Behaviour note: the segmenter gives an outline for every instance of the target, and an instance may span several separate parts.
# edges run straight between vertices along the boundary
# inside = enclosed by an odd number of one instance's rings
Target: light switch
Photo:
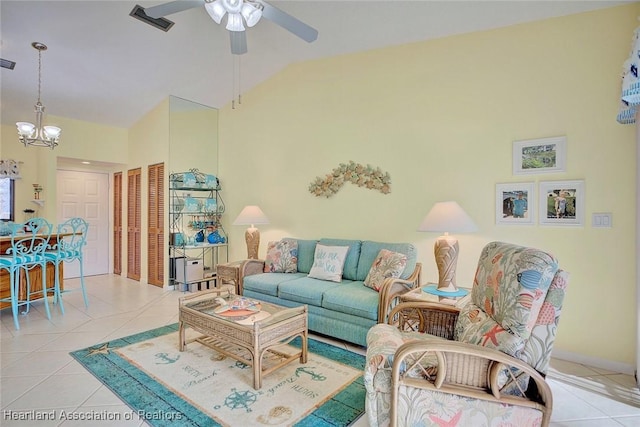
[[[592,227],[605,228],[612,228],[612,213],[592,213]]]

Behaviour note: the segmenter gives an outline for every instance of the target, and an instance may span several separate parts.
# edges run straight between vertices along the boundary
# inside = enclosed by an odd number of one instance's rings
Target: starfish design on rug
[[[100,354],[109,354],[110,349],[109,347],[109,343],[106,343],[102,345],[102,346],[94,348],[89,348],[87,356],[94,356]]]

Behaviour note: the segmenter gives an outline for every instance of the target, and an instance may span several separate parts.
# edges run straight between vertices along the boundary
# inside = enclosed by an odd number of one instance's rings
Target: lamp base
[[[438,286],[438,290],[445,292],[455,292],[457,289],[455,278],[457,260],[459,251],[458,241],[455,237],[445,234],[437,239],[434,246],[434,253],[439,275]]]
[[[245,233],[245,238],[247,249],[248,259],[258,259],[258,252],[260,240],[260,233],[258,229],[254,227],[248,227]]]

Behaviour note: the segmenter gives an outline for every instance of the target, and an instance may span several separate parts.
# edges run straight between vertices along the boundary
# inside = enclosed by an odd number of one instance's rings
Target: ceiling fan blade
[[[241,55],[247,53],[248,50],[247,47],[246,31],[229,31],[230,37],[231,53],[237,55]]]
[[[159,18],[193,8],[205,5],[205,0],[177,0],[155,6],[149,7],[144,10],[146,15],[152,18]]]
[[[304,23],[296,18],[277,8],[265,2],[261,1],[260,2],[263,6],[263,14],[262,16],[270,20],[297,36],[310,43],[316,40],[318,35],[318,31],[312,27]]]

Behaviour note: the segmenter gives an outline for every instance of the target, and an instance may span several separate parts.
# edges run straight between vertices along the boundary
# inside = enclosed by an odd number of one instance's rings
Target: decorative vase
[[[217,230],[212,232],[207,236],[207,239],[210,244],[215,244],[220,243],[221,236],[219,234]]]
[[[200,230],[195,236],[195,241],[199,243],[205,242],[204,241],[204,234],[203,230]]]

